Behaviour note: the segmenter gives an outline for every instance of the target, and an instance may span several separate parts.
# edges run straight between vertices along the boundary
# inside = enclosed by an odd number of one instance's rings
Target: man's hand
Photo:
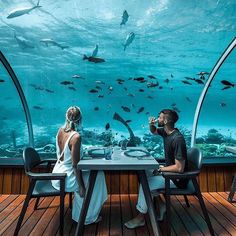
[[[156,122],[156,118],[154,117],[150,117],[149,120],[149,125],[155,125]]]
[[[153,173],[154,176],[156,176],[160,175],[162,171],[161,172],[161,168],[165,167],[163,165],[159,165],[159,168],[154,170]]]

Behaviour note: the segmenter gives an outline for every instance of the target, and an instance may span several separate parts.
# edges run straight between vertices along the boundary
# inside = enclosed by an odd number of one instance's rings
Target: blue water
[[[104,1],[100,0],[94,1],[74,0],[62,1],[44,0],[40,1],[41,8],[35,9],[28,14],[8,19],[9,12],[20,7],[32,7],[37,1],[14,0],[0,2],[1,9],[0,20],[0,48],[11,64],[21,84],[29,106],[36,140],[44,139],[49,143],[54,142],[56,132],[59,126],[63,124],[66,110],[70,105],[77,105],[81,107],[84,118],[83,126],[87,129],[95,129],[102,132],[108,121],[115,132],[126,133],[125,127],[120,123],[112,119],[114,112],[118,113],[126,120],[133,120],[129,123],[135,134],[141,136],[148,131],[147,120],[150,115],[156,116],[161,109],[175,107],[179,110],[180,121],[176,125],[186,127],[191,131],[196,105],[204,85],[189,80],[191,85],[182,82],[187,77],[198,79],[197,73],[201,71],[210,72],[224,50],[236,35],[236,0],[178,1],[143,1],[139,0],[127,1]],[[221,129],[222,133],[235,135],[235,87],[222,91],[223,85],[219,82],[226,79],[235,84],[236,69],[235,65],[236,53],[233,52],[217,75],[210,88],[200,116],[198,133],[201,134],[211,128]],[[12,138],[6,128],[16,132],[17,143],[27,143],[27,128],[21,104],[15,88],[1,65],[0,70],[0,78],[6,81],[0,84],[1,132],[0,136],[1,144],[11,143]],[[87,60],[82,60],[84,54],[90,57],[96,44],[98,45],[98,52],[97,57],[105,59],[104,63],[94,63]],[[52,39],[60,45],[69,47],[63,50],[59,47],[42,43],[41,39]],[[127,37],[132,31],[135,35],[134,40],[123,51],[123,45]],[[14,31],[16,36],[25,39],[30,47],[22,48],[14,36]],[[124,9],[128,12],[129,18],[125,25],[120,26]],[[159,87],[148,88],[146,84],[159,82]],[[133,80],[138,77],[144,77],[147,82],[143,83]],[[120,106],[130,107],[131,111],[126,113]],[[99,85],[98,93],[90,93],[90,91]],[[63,81],[74,82],[69,85],[62,85]],[[144,106],[144,111],[138,114],[137,110]],[[125,80],[123,84],[118,84],[117,79]],[[76,74],[82,78],[72,78]],[[152,75],[157,79],[152,79],[147,76]],[[99,99],[98,95],[104,96]],[[99,81],[105,84],[96,83]],[[99,110],[95,111],[96,106]]]

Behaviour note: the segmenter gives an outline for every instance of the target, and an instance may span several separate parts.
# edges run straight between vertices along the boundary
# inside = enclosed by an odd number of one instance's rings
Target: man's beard
[[[164,122],[162,123],[158,122],[158,127],[164,127]]]

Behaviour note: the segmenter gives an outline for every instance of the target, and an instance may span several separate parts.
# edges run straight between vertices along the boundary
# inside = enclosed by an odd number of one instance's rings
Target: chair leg
[[[170,203],[171,205],[170,198],[170,180],[169,178],[165,178],[165,192],[166,208],[166,225],[167,229],[166,227],[167,233],[166,231],[167,236],[170,236],[171,234],[171,224],[170,226],[171,218],[171,210]]]
[[[205,205],[204,202],[202,195],[200,191],[199,186],[196,179],[192,179],[194,187],[196,192],[196,196],[198,197],[199,201],[203,214],[205,218],[206,224],[207,222],[208,228],[209,230],[211,235],[214,236],[215,234],[213,229],[212,226],[207,210]]]
[[[34,207],[34,210],[37,210],[38,204],[40,200],[40,197],[37,197],[36,200]]]
[[[72,194],[74,193],[70,192],[69,195],[69,208],[72,209]]]
[[[189,208],[190,206],[188,199],[186,195],[184,195],[185,202],[187,207]]]
[[[60,236],[63,236],[64,226],[64,206],[65,190],[65,180],[64,178],[60,180]]]
[[[233,202],[233,198],[236,190],[236,175],[235,173],[231,187],[230,194],[229,192],[228,200],[229,202]]]
[[[33,190],[35,185],[35,181],[33,179],[30,184],[30,186],[26,196],[26,198],[23,205],[20,215],[18,220],[17,225],[14,232],[14,236],[17,236],[19,231],[21,227],[22,222],[24,218],[28,205],[32,195]]]

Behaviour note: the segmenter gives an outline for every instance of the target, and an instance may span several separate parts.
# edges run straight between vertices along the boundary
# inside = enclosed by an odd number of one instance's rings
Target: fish
[[[186,99],[188,102],[192,102],[190,98],[188,97],[186,97]]]
[[[98,90],[94,89],[89,90],[90,93],[98,93]]]
[[[113,91],[113,87],[111,86],[110,86],[107,88],[111,91]]]
[[[133,121],[131,120],[126,120],[125,123],[129,123]]]
[[[1,83],[5,82],[5,80],[1,79],[0,80]]]
[[[147,77],[151,79],[156,79],[156,77],[152,75],[148,75]]]
[[[173,74],[171,74],[171,78],[174,78]]]
[[[225,90],[231,88],[231,86],[225,86],[225,87],[220,90]]]
[[[163,81],[168,84],[170,80],[168,78]]]
[[[67,48],[69,48],[69,46],[64,46],[58,43],[52,39],[41,39],[40,42],[44,44],[48,47],[49,45],[56,46],[62,49],[63,50]]]
[[[124,89],[126,92],[128,90],[125,86]]]
[[[200,79],[195,79],[195,81],[199,84],[204,84],[204,82]]]
[[[17,9],[12,10],[7,17],[7,19],[9,19],[21,16],[27,14],[28,14],[33,10],[41,7],[43,7],[39,5],[40,0],[38,0],[37,5],[36,5],[32,7],[25,7]]]
[[[77,90],[75,88],[71,86],[72,87],[68,87],[68,89],[75,91]]]
[[[151,113],[149,112],[144,113],[147,115],[148,115]]]
[[[173,110],[179,113],[182,112],[176,107],[172,107]]]
[[[103,95],[98,95],[98,98],[103,98],[105,96]]]
[[[209,75],[209,72],[206,72],[202,71],[198,73],[196,74],[198,75]]]
[[[159,85],[158,81],[157,83],[147,83],[147,86],[148,88],[160,86]]]
[[[159,89],[163,89],[163,86],[159,86]]]
[[[128,20],[129,16],[128,12],[125,10],[123,12],[122,18],[122,22],[121,20],[120,26],[125,25]]]
[[[188,81],[184,80],[183,80],[181,81],[185,84],[191,85],[193,84]]]
[[[139,89],[139,92],[144,92],[146,90],[142,89]]]
[[[124,52],[126,50],[127,46],[129,46],[131,44],[135,37],[135,35],[132,31],[129,35],[127,35],[125,42],[123,45],[124,47]]]
[[[50,93],[54,93],[54,91],[53,90],[45,89],[46,92]]]
[[[103,89],[99,86],[97,84],[95,88],[99,90],[101,90]]]
[[[74,84],[74,82],[70,81],[63,81],[59,84],[65,85]]]
[[[148,95],[147,98],[152,99],[153,99],[153,96]]]
[[[92,54],[92,57],[96,57],[98,52],[98,45],[96,44]]]
[[[39,106],[33,106],[33,108],[39,110],[43,110],[43,108]]]
[[[89,57],[84,54],[83,59],[84,60],[88,60],[90,62],[97,63],[101,63],[106,61],[102,58],[95,57],[89,56]]]
[[[14,37],[16,40],[20,48],[23,49],[29,48],[32,49],[34,48],[33,44],[28,40],[21,36],[17,36],[15,32],[14,33]]]
[[[105,126],[105,130],[111,129],[110,128],[110,124],[108,122]]]
[[[136,77],[138,78],[134,78],[133,80],[140,81],[144,81],[146,79],[143,77]]]
[[[135,97],[135,95],[131,93],[128,93],[127,96],[131,97]]]
[[[96,79],[95,83],[100,84],[105,84],[103,81],[97,80]]]
[[[176,103],[172,103],[171,106],[174,107],[176,106]]]
[[[122,79],[120,79],[115,80],[119,83],[124,83],[126,81]]]
[[[99,110],[99,107],[94,107],[94,110],[97,111]]]
[[[136,112],[139,113],[140,113],[144,111],[144,107],[140,107],[138,111]]]
[[[221,107],[225,107],[226,105],[226,103],[222,102],[220,104]]]
[[[126,112],[130,112],[131,111],[130,108],[129,108],[125,106],[121,106],[122,109]]]
[[[195,80],[195,78],[188,77],[184,77],[185,79],[190,80]]]
[[[83,77],[77,74],[75,74],[71,77],[73,78],[84,79]]]
[[[41,91],[45,89],[41,86],[35,86],[35,88],[34,86],[35,90],[41,90]]]
[[[233,87],[236,85],[227,80],[222,80],[221,82],[222,84],[228,86]]]

